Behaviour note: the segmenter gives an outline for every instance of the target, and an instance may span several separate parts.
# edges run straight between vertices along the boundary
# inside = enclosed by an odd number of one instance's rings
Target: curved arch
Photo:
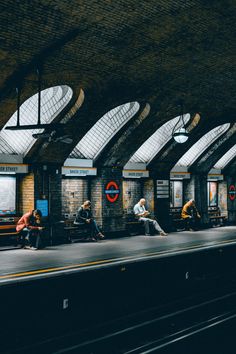
[[[95,159],[103,148],[122,127],[132,118],[139,109],[140,106],[138,102],[131,102],[119,106],[111,110],[99,119],[94,125],[84,136],[79,142],[76,146],[72,152],[69,157],[72,158],[82,158]]]
[[[224,169],[236,156],[236,144],[230,148],[219,160],[215,163],[214,168],[219,169]]]
[[[32,136],[33,133],[38,133],[44,131],[41,129],[12,131],[4,129],[9,125],[16,125],[17,113],[16,111],[5,125],[0,133],[0,152],[8,154],[21,154],[25,156],[36,140]],[[50,123],[61,112],[71,99],[73,93],[71,88],[65,84],[61,86],[56,86],[46,89],[41,92],[41,123]],[[35,94],[24,102],[20,107],[21,125],[32,124],[37,121],[38,109],[38,94]]]
[[[129,162],[144,163],[148,164],[154,157],[164,146],[172,137],[172,132],[174,127],[176,126],[176,129],[181,128],[178,125],[179,116],[170,120],[157,129],[155,133],[150,136],[141,146],[134,154],[130,159]],[[184,122],[185,124],[189,122],[190,118],[190,114],[188,113],[184,115]],[[180,124],[181,126],[181,121]]]
[[[200,138],[185,154],[181,157],[175,165],[175,167],[179,166],[183,167],[187,167],[191,166],[208,147],[219,137],[230,128],[230,124],[228,123],[218,126],[211,130]]]

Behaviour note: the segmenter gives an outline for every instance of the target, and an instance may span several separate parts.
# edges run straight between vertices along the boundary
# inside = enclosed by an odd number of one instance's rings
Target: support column
[[[154,212],[156,219],[157,217],[158,222],[164,231],[169,231],[171,230],[170,209],[170,184],[169,175],[167,176],[160,176],[153,178],[154,200]]]
[[[196,174],[193,176],[195,184],[194,185],[195,197],[194,197],[196,204],[196,206],[201,216],[201,223],[204,225],[209,225],[208,208],[207,187],[207,175],[205,174]]]
[[[228,218],[228,222],[231,224],[235,224],[236,222],[236,181],[235,177],[229,176],[226,177],[227,183],[227,200]]]
[[[97,220],[98,224],[102,226],[104,233],[115,232],[121,232],[125,230],[125,224],[123,216],[122,180],[122,170],[117,168],[111,168],[110,167],[99,170],[99,175],[91,181],[91,199],[93,210],[94,215]]]
[[[33,167],[34,175],[34,184],[35,206],[37,200],[48,200],[48,210],[49,218],[54,221],[61,220],[62,211],[61,204],[62,195],[61,191],[62,187],[61,178],[61,168],[55,165],[38,165]]]

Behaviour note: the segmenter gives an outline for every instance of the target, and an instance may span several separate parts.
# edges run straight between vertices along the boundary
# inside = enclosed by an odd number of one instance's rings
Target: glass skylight
[[[95,159],[104,147],[121,128],[130,120],[139,109],[140,106],[138,102],[130,102],[117,107],[113,109],[107,113],[101,118],[95,124],[86,134],[79,142],[72,152],[69,157],[72,158],[80,158]]]
[[[155,133],[148,138],[135,153],[128,162],[138,162],[149,163],[164,146],[172,137],[173,128],[174,128],[176,124],[176,129],[177,129],[181,128],[182,122],[177,123],[179,119],[179,115],[178,117],[172,119],[167,122],[157,129]],[[186,113],[183,117],[185,125],[190,119],[190,114]]]
[[[25,155],[30,149],[36,140],[32,136],[33,133],[38,133],[43,132],[43,129],[21,130],[5,130],[5,127],[16,125],[17,117],[17,112],[15,112],[5,125],[0,133],[0,153],[13,154],[20,154]],[[63,109],[69,102],[72,97],[73,92],[69,86],[64,85],[62,86],[55,86],[41,91],[41,123],[51,123],[53,120]],[[37,124],[38,118],[38,94],[35,94],[23,103],[20,107],[20,125],[24,125]]]
[[[219,169],[223,169],[232,159],[236,157],[236,145],[235,145],[223,155],[214,166],[214,168]]]
[[[191,166],[204,151],[219,137],[231,126],[228,122],[227,124],[221,125],[213,129],[200,138],[182,157],[176,164],[175,166],[183,166],[187,167]]]

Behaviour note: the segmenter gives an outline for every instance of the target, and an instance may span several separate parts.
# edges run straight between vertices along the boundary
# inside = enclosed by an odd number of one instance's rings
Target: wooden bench
[[[144,233],[143,223],[137,220],[132,212],[131,214],[127,214],[126,219],[126,223],[125,221],[126,226],[126,230],[127,232],[130,236],[134,236],[139,234]]]
[[[8,245],[14,243],[15,247],[18,243],[18,239],[20,234],[21,233],[16,231],[16,224],[19,219],[19,217],[4,217],[0,218],[0,242],[1,246],[8,244]]]
[[[212,206],[213,207],[208,207],[208,215],[210,222],[211,227],[217,227],[224,226],[227,220],[227,216],[225,215],[221,215],[221,212],[219,207],[215,206],[214,207]]]
[[[74,219],[67,219],[64,221],[64,225],[63,230],[65,234],[65,238],[67,242],[72,243],[70,242],[82,241],[86,239],[90,236],[88,230],[88,228],[86,228],[86,225],[76,224],[74,224]]]
[[[182,231],[184,230],[186,226],[185,223],[186,223],[184,219],[181,216],[181,214],[182,208],[170,208],[170,219],[172,222],[172,227],[174,231]]]

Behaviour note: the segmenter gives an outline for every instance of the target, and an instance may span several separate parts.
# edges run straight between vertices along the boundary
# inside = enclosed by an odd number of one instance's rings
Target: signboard
[[[97,170],[96,168],[82,167],[76,167],[70,166],[67,167],[63,166],[62,169],[62,175],[74,177],[75,176],[79,177],[90,176],[96,176],[97,174]]]
[[[170,179],[174,180],[181,179],[179,180],[186,179],[190,179],[191,175],[190,173],[186,172],[171,172],[170,175]]]
[[[156,183],[157,183],[156,190],[156,194],[157,198],[169,198],[169,180],[157,180]]]
[[[107,183],[105,187],[105,192],[106,198],[109,202],[113,203],[114,202],[118,199],[120,192],[120,190],[118,185],[115,181],[111,181]]]
[[[36,200],[36,209],[39,209],[42,213],[42,214],[43,217],[47,217],[48,215],[48,200],[43,199],[41,200]]]
[[[218,181],[223,180],[224,176],[221,174],[208,174],[207,178],[209,182],[210,181]]]
[[[230,200],[233,201],[235,200],[236,194],[236,190],[235,185],[231,184],[229,187],[228,194]]]
[[[28,165],[22,164],[0,164],[0,174],[11,174],[24,173],[28,173]]]
[[[149,177],[149,171],[145,170],[123,170],[123,172],[122,173],[124,178],[145,178]]]

